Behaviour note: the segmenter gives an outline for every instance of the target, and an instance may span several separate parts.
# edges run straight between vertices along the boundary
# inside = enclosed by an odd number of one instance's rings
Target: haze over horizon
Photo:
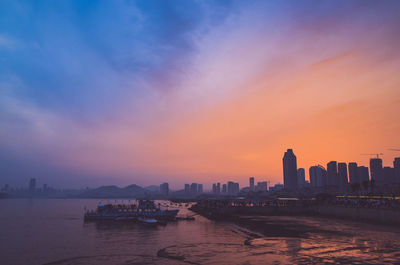
[[[353,162],[368,166],[370,156],[360,155],[364,153],[381,153],[384,165],[392,165],[393,158],[400,155],[388,148],[400,148],[400,49],[400,1],[135,1],[117,2],[95,1],[5,1],[0,4],[0,185],[26,186],[29,178],[34,177],[40,182],[59,187],[91,187],[114,184],[122,186],[134,183],[143,186],[168,182],[173,189],[181,188],[184,183],[195,182],[207,184],[232,180],[246,185],[250,176],[282,184],[282,157],[287,148],[292,148],[297,157],[298,166],[306,169],[315,164],[325,165],[330,160]]]

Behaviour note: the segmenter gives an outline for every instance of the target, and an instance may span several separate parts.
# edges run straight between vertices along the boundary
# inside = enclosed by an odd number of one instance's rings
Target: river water
[[[342,264],[365,264],[400,263],[400,229],[345,221],[302,217],[268,217],[264,220],[269,224],[263,233],[247,229],[231,223],[211,221],[200,216],[196,216],[196,220],[172,222],[164,226],[151,227],[134,223],[83,223],[83,207],[94,208],[100,200],[62,199],[38,199],[34,200],[16,199],[0,200],[0,265],[23,264],[57,264],[61,265],[72,264],[118,264],[122,265],[135,264],[319,264],[323,263]],[[304,233],[291,234],[286,232],[280,235],[281,228],[270,223],[277,223],[293,227],[301,226]],[[189,213],[185,206],[180,206],[180,214],[185,215]]]

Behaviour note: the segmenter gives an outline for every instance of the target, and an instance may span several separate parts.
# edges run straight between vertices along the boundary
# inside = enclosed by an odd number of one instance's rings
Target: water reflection
[[[171,222],[164,226],[150,227],[137,223],[114,223],[100,222],[84,223],[82,217],[84,205],[96,205],[98,200],[2,200],[0,204],[1,213],[0,218],[0,251],[2,255],[1,264],[167,264],[302,264],[335,263],[343,264],[354,263],[365,264],[400,263],[400,234],[398,229],[326,219],[283,217],[258,218],[259,229],[251,229],[225,222],[216,222],[197,216],[195,221],[185,221]],[[183,215],[188,214],[184,205],[181,209]],[[295,236],[291,236],[292,231]]]

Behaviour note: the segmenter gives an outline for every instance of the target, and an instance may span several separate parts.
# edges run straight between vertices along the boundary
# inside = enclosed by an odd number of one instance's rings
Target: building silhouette
[[[190,193],[193,194],[197,194],[198,190],[197,183],[192,183],[190,186]]]
[[[268,182],[266,181],[262,181],[264,182],[258,182],[256,187],[255,188],[256,191],[268,191]]]
[[[198,184],[198,193],[203,193],[203,184]]]
[[[303,168],[299,168],[297,171],[297,183],[299,187],[304,187],[305,185],[305,169]]]
[[[384,167],[383,170],[383,183],[386,184],[394,184],[395,182],[395,169],[391,167]]]
[[[351,162],[348,164],[349,178],[350,184],[353,184],[360,183],[360,181],[357,172],[357,163],[353,162]]]
[[[185,193],[190,193],[190,185],[189,184],[185,184],[184,187]]]
[[[337,162],[335,161],[330,161],[327,165],[327,185],[330,186],[338,186],[338,179]]]
[[[227,193],[227,184],[223,184],[222,187],[222,193],[225,194]]]
[[[347,164],[343,162],[339,163],[338,164],[338,184],[341,190],[343,190],[345,189],[347,184],[348,184],[348,177],[347,168]]]
[[[249,180],[249,187],[250,191],[254,191],[255,190],[254,187],[255,189],[254,182],[255,181],[254,177],[250,177]]]
[[[29,191],[30,193],[34,193],[36,189],[36,180],[35,178],[31,178],[29,182]]]
[[[169,193],[169,184],[167,183],[162,183],[160,186],[160,193],[167,196]]]
[[[362,166],[358,166],[357,169],[357,174],[359,182],[357,183],[362,184],[366,182],[369,182],[369,172],[368,167]]]
[[[370,161],[370,166],[371,180],[375,180],[373,181],[377,184],[382,184],[384,183],[383,178],[383,172],[382,163],[382,159],[378,158],[371,158]]]
[[[297,159],[292,149],[286,149],[288,150],[284,153],[283,160],[283,166],[284,184],[284,188],[288,190],[293,190],[291,191],[297,190],[298,186],[297,181]]]
[[[309,170],[310,182],[311,187],[325,187],[327,184],[327,174],[326,170],[322,166],[318,165],[314,166],[311,166]]]
[[[396,158],[395,158],[393,162],[394,172],[395,183],[400,184],[400,157]]]

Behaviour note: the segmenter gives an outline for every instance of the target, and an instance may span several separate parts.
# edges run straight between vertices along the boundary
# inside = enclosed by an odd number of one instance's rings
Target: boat
[[[156,219],[152,218],[146,218],[140,217],[139,216],[138,221],[147,225],[157,225],[158,223],[158,221]]]
[[[138,219],[138,218],[162,220],[174,220],[179,211],[178,209],[170,210],[162,210],[159,204],[157,207],[154,201],[148,200],[139,200],[138,203],[126,204],[107,204],[99,203],[96,210],[90,210],[85,212],[84,217],[84,221],[110,220],[115,221],[132,221]]]

